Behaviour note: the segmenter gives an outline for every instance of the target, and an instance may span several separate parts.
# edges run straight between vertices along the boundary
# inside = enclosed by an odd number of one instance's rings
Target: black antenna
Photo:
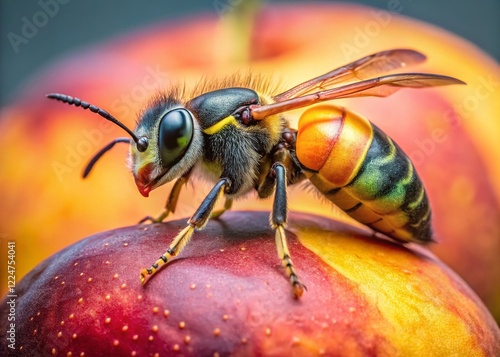
[[[51,93],[46,95],[48,98],[57,100],[77,107],[81,107],[99,115],[107,120],[112,122],[123,129],[131,136],[133,140],[136,144],[139,152],[143,152],[147,149],[148,145],[148,141],[146,137],[138,138],[131,130],[118,120],[106,111],[94,105],[87,102],[83,101],[78,98],[63,94],[57,93]],[[95,162],[99,158],[107,151],[113,147],[116,142],[124,142],[120,137],[119,141],[114,142],[111,144],[101,150],[94,158],[98,158],[89,163],[90,167],[89,171]]]
[[[82,177],[85,178],[87,177],[97,161],[108,151],[113,148],[116,143],[129,143],[132,141],[128,138],[118,138],[116,139],[115,139],[104,147],[98,152],[94,155],[87,165],[83,173]]]

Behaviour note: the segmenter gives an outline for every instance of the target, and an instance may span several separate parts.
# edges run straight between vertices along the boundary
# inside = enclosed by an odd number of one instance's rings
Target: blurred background
[[[50,0],[30,1],[0,1],[0,105],[8,102],[26,82],[26,80],[57,58],[76,49],[96,42],[108,40],[114,36],[160,21],[180,21],[200,13],[219,13],[227,5],[237,5],[243,0],[187,0],[172,2],[161,0],[150,0],[146,3],[128,0],[117,3],[94,0],[85,1],[63,0],[59,1],[60,5],[53,17],[49,17],[46,24],[38,27],[32,38],[26,38],[25,43],[9,33],[22,36],[22,29],[25,24],[23,17],[33,22],[33,16],[42,9],[40,3],[51,4]],[[401,5],[403,10],[400,14],[422,20],[442,27],[472,42],[499,60],[500,57],[500,1],[494,0],[353,0],[344,2],[367,5],[386,10],[391,5]],[[298,3],[301,1],[266,0],[266,3]],[[44,17],[39,17],[40,25],[45,23]],[[312,3],[312,1],[302,1],[302,3]],[[335,1],[323,1],[328,4]]]
[[[168,185],[157,190],[147,200],[140,196],[125,165],[126,148],[122,145],[101,159],[87,181],[82,180],[80,175],[88,159],[102,146],[123,132],[89,112],[44,99],[46,93],[56,91],[74,95],[100,106],[131,126],[151,95],[177,81],[192,87],[204,75],[224,76],[247,70],[272,74],[283,89],[373,52],[400,47],[417,49],[428,55],[428,61],[414,69],[421,71],[452,75],[466,81],[468,85],[415,91],[405,90],[387,98],[359,98],[334,102],[365,115],[389,134],[409,155],[426,185],[434,212],[434,226],[439,244],[432,247],[433,252],[467,281],[500,319],[500,265],[497,260],[500,249],[500,175],[499,116],[500,0],[373,0],[341,2],[283,1],[258,1],[223,0],[167,2],[163,0],[106,2],[98,1],[38,0],[28,2],[0,1],[0,184],[0,278],[4,278],[6,241],[15,241],[18,261],[16,273],[19,279],[43,259],[86,236],[102,231],[134,224],[143,216],[159,214],[167,196]],[[290,191],[290,208],[344,220],[345,216],[331,205],[321,204],[315,195],[298,187]],[[197,181],[183,192],[174,219],[192,214],[209,188]],[[270,209],[270,202],[251,198],[235,202],[235,209]],[[300,110],[288,114],[293,123],[300,114]],[[6,283],[0,281],[0,294],[6,290]]]

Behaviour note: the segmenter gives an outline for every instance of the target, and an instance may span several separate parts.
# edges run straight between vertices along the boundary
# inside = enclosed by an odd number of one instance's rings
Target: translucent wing
[[[390,71],[403,68],[423,62],[427,59],[422,53],[408,49],[394,49],[376,53],[365,57],[298,85],[274,97],[274,101],[278,102],[297,97],[302,96],[315,90],[325,90],[334,85],[339,85],[350,81],[363,80],[384,74]]]
[[[260,120],[270,115],[279,113],[315,104],[321,102],[335,99],[368,96],[376,96],[383,97],[388,96],[403,88],[418,88],[458,84],[465,84],[464,82],[452,77],[434,74],[418,73],[402,73],[400,74],[393,74],[351,83],[334,88],[302,96],[280,101],[267,105],[255,105],[250,107],[252,117],[256,120]]]

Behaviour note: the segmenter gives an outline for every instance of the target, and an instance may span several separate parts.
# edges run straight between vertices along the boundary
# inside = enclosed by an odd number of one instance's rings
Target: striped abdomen
[[[424,188],[410,160],[400,148],[386,135],[366,119],[337,107],[324,105],[309,109],[300,117],[296,148],[297,158],[303,166],[310,181],[331,201],[355,219],[373,229],[397,240],[425,243],[432,241],[430,221],[431,215],[429,204]]]

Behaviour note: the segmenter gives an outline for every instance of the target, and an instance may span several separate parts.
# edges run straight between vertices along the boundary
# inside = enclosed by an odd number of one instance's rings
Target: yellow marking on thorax
[[[215,124],[203,130],[204,133],[208,135],[212,135],[217,133],[225,127],[225,126],[230,125],[238,125],[238,122],[237,122],[235,117],[231,115],[219,121]]]

